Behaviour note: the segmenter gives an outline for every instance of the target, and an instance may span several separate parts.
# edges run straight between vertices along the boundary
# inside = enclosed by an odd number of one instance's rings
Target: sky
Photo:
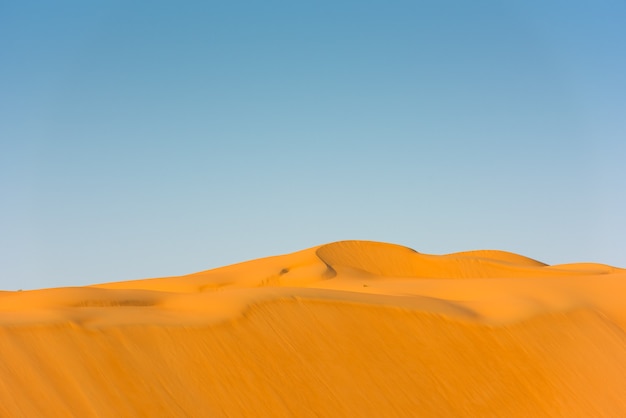
[[[292,1],[73,1],[24,1],[0,1],[0,290],[33,289],[185,274],[261,257],[288,253],[337,240],[360,239],[397,243],[431,255],[478,249],[498,249],[519,253],[548,263],[595,262],[626,267],[626,26],[625,1],[447,1],[348,0]]]

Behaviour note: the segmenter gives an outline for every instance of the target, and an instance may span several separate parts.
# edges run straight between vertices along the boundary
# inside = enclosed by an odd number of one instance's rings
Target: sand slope
[[[422,254],[401,246],[375,242],[348,241],[329,244],[286,255],[260,259],[185,276],[101,284],[87,287],[0,293],[0,417],[117,416],[503,416],[626,416],[626,328],[626,270],[592,263],[549,266],[523,256],[500,251],[474,251],[438,256]]]

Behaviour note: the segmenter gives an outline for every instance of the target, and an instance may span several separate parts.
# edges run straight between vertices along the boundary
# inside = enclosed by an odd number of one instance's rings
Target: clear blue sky
[[[365,239],[393,242],[432,254],[487,248],[514,251],[551,264],[590,261],[626,267],[626,9],[625,1],[332,1],[230,1],[182,2],[160,1],[1,1],[0,6],[0,289],[51,287],[189,273],[254,258],[290,252],[341,239]]]

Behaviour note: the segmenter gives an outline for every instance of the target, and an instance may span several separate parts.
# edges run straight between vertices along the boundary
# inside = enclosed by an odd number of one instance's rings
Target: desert
[[[211,1],[2,1],[0,12],[0,418],[183,417],[524,417],[626,417],[626,192],[626,87],[626,1]]]
[[[24,291],[0,292],[0,417],[214,416],[219,417],[275,416],[315,417],[394,416],[446,417],[619,416],[626,414],[626,309],[622,299],[626,291],[626,270],[601,264],[585,263],[550,266],[518,254],[494,250],[469,251],[444,255],[427,255],[396,244],[366,241],[339,241],[280,256],[259,259],[183,276]]]

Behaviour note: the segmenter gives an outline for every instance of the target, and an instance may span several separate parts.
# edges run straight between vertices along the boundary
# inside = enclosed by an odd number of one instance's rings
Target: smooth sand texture
[[[522,256],[500,251],[472,251],[441,256],[427,255],[394,244],[346,240],[286,255],[260,259],[185,276],[101,284],[87,287],[0,293],[0,417],[241,416],[353,417],[357,416],[514,417],[547,416],[626,416],[626,270],[591,263],[550,266]]]

